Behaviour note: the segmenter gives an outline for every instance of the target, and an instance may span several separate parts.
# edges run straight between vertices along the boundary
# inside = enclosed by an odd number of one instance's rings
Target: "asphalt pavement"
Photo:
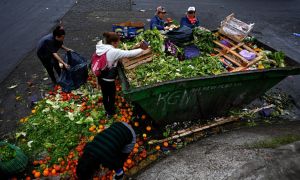
[[[0,47],[0,83],[11,73],[22,60],[36,45],[38,40],[44,35],[48,33],[52,27],[60,21],[63,16],[74,4],[75,0],[28,0],[24,1],[14,0],[0,0],[0,30],[1,28],[0,39],[1,44]]]
[[[165,7],[168,15],[179,22],[181,17],[183,17],[189,6],[196,6],[197,16],[200,20],[200,25],[212,29],[216,29],[220,26],[220,22],[227,16],[234,12],[236,18],[248,23],[255,23],[255,25],[252,34],[260,40],[279,50],[283,50],[286,54],[294,59],[298,59],[300,63],[300,38],[293,35],[293,33],[300,33],[300,0],[288,0],[290,1],[276,0],[272,1],[268,0],[253,0],[249,1],[229,0],[216,0],[212,1],[208,0],[203,0],[199,1],[195,0],[174,0],[170,1],[160,0],[153,1],[141,0],[136,0],[133,2],[137,5],[132,6],[133,10],[137,11],[142,9],[147,11],[151,11],[154,13],[156,7],[160,5]]]

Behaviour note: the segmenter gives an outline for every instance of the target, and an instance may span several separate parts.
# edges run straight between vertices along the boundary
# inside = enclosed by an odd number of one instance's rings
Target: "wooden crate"
[[[143,53],[138,56],[130,58],[123,58],[121,61],[125,69],[128,70],[132,69],[142,64],[144,64],[152,61],[153,57],[153,55],[151,51],[151,49],[146,49],[148,50],[143,51]]]
[[[242,71],[255,64],[259,62],[262,58],[260,54],[250,47],[243,42],[236,42],[225,36],[220,34],[217,34],[217,35],[219,39],[213,42],[218,46],[214,50],[219,53],[215,56],[219,56],[221,62],[229,67],[230,71],[231,72]],[[243,49],[247,50],[256,54],[256,58],[250,61],[241,56],[238,52],[239,51],[243,50]],[[221,40],[225,40],[229,43],[231,47],[227,47],[218,41]],[[224,60],[226,59],[227,61]]]

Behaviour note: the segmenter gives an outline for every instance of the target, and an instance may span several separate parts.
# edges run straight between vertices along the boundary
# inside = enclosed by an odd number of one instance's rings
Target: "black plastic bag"
[[[193,40],[193,30],[190,28],[186,26],[183,26],[176,30],[170,31],[166,34],[166,35],[168,39],[169,40],[178,46],[182,46],[186,43]]]
[[[79,87],[87,82],[88,75],[87,60],[79,54],[73,51],[74,52],[67,52],[64,57],[64,62],[65,62],[70,65],[70,69],[63,69],[59,78],[58,82],[64,92],[69,92],[73,90],[78,89]]]

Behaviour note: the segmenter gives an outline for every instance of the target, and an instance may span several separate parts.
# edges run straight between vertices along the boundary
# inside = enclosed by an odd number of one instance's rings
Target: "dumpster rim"
[[[231,72],[223,73],[218,75],[200,76],[193,77],[189,78],[183,78],[170,80],[157,83],[143,86],[139,87],[134,87],[130,86],[130,83],[129,83],[124,71],[122,70],[121,70],[123,75],[121,82],[123,84],[124,83],[128,84],[128,87],[125,87],[125,89],[122,88],[122,92],[126,95],[127,94],[129,94],[143,90],[160,86],[170,84],[181,82],[198,80],[211,79],[224,77],[235,76],[253,74],[258,73],[260,74],[270,72],[278,71],[278,72],[282,71],[286,71],[286,72],[294,70],[299,70],[299,75],[300,73],[300,66],[295,66],[291,67],[277,68],[258,70],[254,70],[239,72]],[[290,75],[284,75],[278,74],[278,77],[286,77]],[[122,81],[126,81],[124,82],[122,82]]]

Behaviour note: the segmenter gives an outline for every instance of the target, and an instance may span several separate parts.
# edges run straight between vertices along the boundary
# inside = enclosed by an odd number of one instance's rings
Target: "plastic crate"
[[[120,34],[122,38],[126,39],[130,39],[133,38],[145,30],[144,28],[145,24],[141,22],[132,22],[128,21],[130,22],[126,22],[115,24],[112,25],[112,31]]]
[[[239,20],[235,18],[234,19],[234,14],[232,14],[228,16],[221,22],[221,28],[220,26],[219,32],[224,35],[225,35],[235,41],[240,42],[245,39],[253,28],[254,24],[255,23],[249,24],[248,24]]]

